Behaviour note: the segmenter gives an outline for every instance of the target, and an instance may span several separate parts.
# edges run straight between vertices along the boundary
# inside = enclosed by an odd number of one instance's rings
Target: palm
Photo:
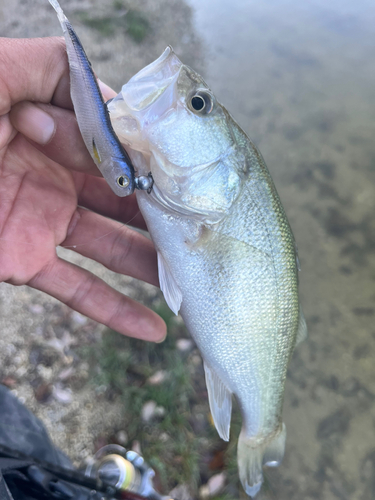
[[[116,198],[99,174],[82,141],[70,102],[68,69],[65,48],[60,39],[30,40],[14,40],[0,39],[0,280],[16,285],[25,284],[48,293],[80,312],[124,334],[149,340],[161,340],[165,335],[165,324],[156,314],[113,289],[93,274],[58,257],[55,250],[58,245],[76,247],[76,251],[99,262],[112,270],[158,285],[156,253],[150,240],[123,225],[131,220],[134,226],[146,228],[133,195],[125,199]],[[38,131],[42,131],[43,115],[53,124],[47,139],[39,141]]]
[[[62,243],[66,237],[68,225],[77,206],[77,195],[72,175],[69,171],[58,166],[36,149],[19,134],[2,152],[0,163],[0,228],[1,232],[0,247],[0,281],[5,281],[17,285],[26,284],[31,280],[56,257],[56,246]]]

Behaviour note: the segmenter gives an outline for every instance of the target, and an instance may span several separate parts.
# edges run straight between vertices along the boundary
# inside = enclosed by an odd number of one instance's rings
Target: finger
[[[130,220],[132,226],[147,229],[138,207],[135,195],[130,197],[122,198],[115,196],[104,179],[93,177],[101,175],[88,152],[83,142],[74,113],[51,105],[27,102],[22,102],[15,105],[12,109],[10,115],[11,122],[15,129],[22,133],[34,146],[48,157],[68,169],[91,175],[75,175],[76,186],[80,205],[105,216],[128,224]],[[115,91],[110,90],[104,91],[108,94]],[[53,126],[48,122],[53,119]],[[48,138],[52,129],[52,137]]]
[[[60,37],[50,37],[52,38],[17,39],[0,38],[0,115],[7,113],[15,103],[26,100],[47,103],[52,102],[59,106],[72,109],[69,87],[69,71],[64,39]]]
[[[100,176],[101,175],[90,155],[82,139],[74,112],[47,104],[36,104],[25,101],[17,104],[13,107],[10,113],[10,118],[14,127],[28,139],[29,139],[36,148],[44,153],[49,158],[70,170],[80,171]]]
[[[103,98],[105,102],[109,100],[110,99],[114,98],[117,94],[113,89],[103,82],[98,78],[97,81],[102,94]]]
[[[11,121],[10,120],[9,114],[4,114],[6,115],[0,116],[0,151],[4,148],[12,141],[15,136],[17,132],[12,125]]]
[[[103,281],[91,273],[59,258],[56,258],[30,281],[28,285],[51,295],[75,310],[114,330],[131,337],[152,341],[160,342],[166,337],[166,326],[163,320],[154,312],[113,289]]]
[[[75,251],[102,264],[114,272],[128,275],[159,287],[156,252],[152,243],[149,239],[119,223],[106,218],[87,210],[78,208],[74,215],[68,230],[68,236],[60,246],[71,248]]]

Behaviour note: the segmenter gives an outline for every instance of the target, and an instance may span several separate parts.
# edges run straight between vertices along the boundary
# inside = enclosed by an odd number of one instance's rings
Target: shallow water
[[[375,57],[375,6],[372,2],[271,0],[263,1],[189,0],[195,11],[195,27],[201,38],[205,64],[204,76],[218,97],[260,148],[275,182],[297,240],[301,263],[301,299],[306,315],[310,338],[297,348],[290,367],[286,393],[284,417],[288,432],[285,460],[279,470],[270,472],[270,480],[277,499],[362,499],[375,498],[375,246]]]
[[[268,473],[275,497],[280,500],[340,499],[363,500],[375,497],[375,225],[374,219],[375,205],[375,5],[372,1],[318,0],[304,2],[275,0],[165,0],[158,2],[139,2],[139,8],[145,8],[152,21],[152,29],[143,43],[124,46],[124,35],[118,31],[107,40],[81,24],[75,13],[81,8],[79,2],[63,2],[70,20],[78,27],[82,41],[99,76],[117,89],[134,73],[159,55],[168,43],[172,44],[183,61],[200,71],[219,99],[259,147],[273,177],[297,240],[301,264],[301,298],[309,329],[309,339],[297,348],[290,366],[286,392],[284,418],[288,433],[285,458],[281,467]],[[0,0],[0,20],[3,36],[39,36],[60,35],[60,28],[47,0],[16,1],[12,3]],[[23,341],[19,318],[11,307],[18,300],[15,291],[13,300],[5,302],[1,311],[2,336],[13,340],[19,334],[19,346]],[[107,15],[107,4],[93,1],[84,4],[84,10],[94,4]],[[34,319],[24,313],[25,328],[31,330]],[[9,295],[9,290],[3,284],[1,292]],[[27,294],[25,303],[36,299]]]

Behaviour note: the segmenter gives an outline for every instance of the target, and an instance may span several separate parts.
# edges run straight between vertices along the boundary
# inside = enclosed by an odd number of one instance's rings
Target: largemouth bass
[[[284,454],[286,432],[282,419],[283,396],[288,362],[297,341],[306,335],[306,326],[298,299],[297,259],[294,238],[269,172],[259,152],[197,73],[181,63],[171,48],[167,48],[161,57],[134,76],[111,103],[109,109],[114,130],[126,148],[138,173],[146,175],[150,170],[155,181],[151,193],[137,192],[138,203],[158,253],[160,285],[169,306],[176,313],[180,312],[203,357],[210,408],[217,431],[225,441],[229,438],[233,394],[240,405],[243,422],[238,444],[238,463],[241,482],[248,495],[255,496],[262,486],[262,465],[277,466]]]

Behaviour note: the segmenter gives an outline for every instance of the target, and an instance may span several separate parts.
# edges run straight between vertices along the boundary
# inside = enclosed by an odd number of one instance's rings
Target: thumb
[[[52,102],[59,106],[72,109],[72,105],[69,92],[69,71],[64,39],[59,37],[51,38],[27,39],[16,39],[0,38],[0,116],[8,113],[13,105],[24,100],[47,103]]]

